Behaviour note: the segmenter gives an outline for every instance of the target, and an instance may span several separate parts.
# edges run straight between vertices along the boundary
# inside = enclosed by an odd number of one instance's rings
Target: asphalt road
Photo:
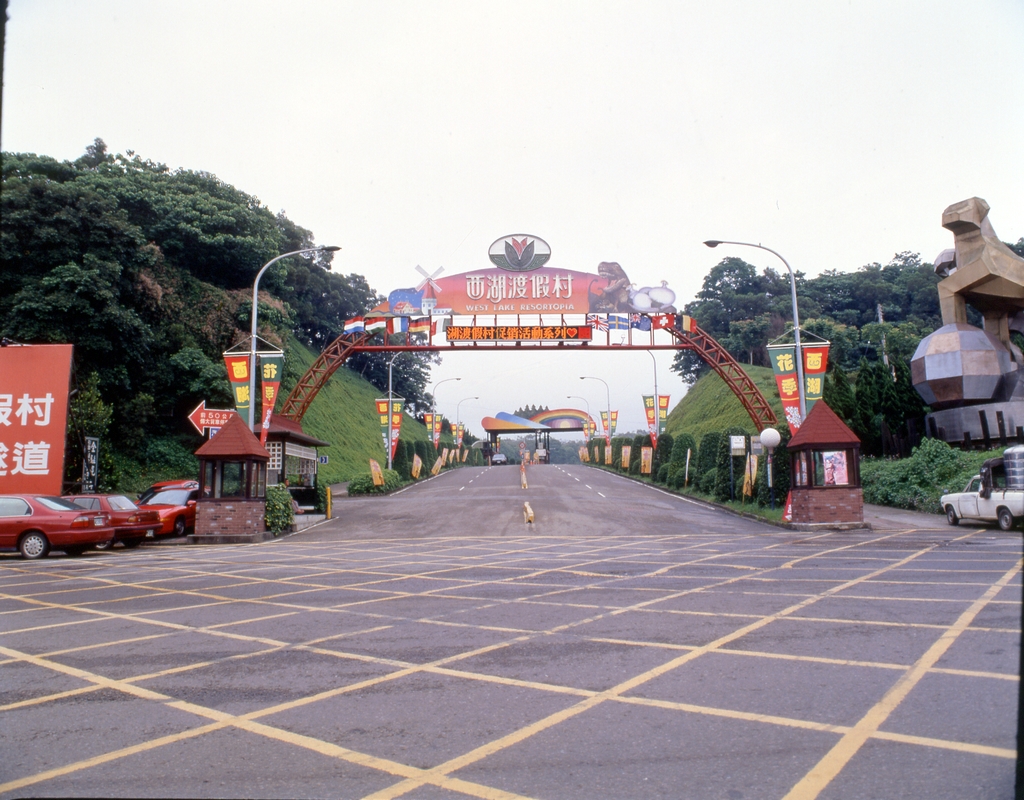
[[[1021,535],[989,528],[947,527],[937,517],[875,531],[796,533],[750,521],[587,467],[531,466],[523,489],[517,467],[461,468],[387,498],[350,498],[335,505],[336,519],[310,530],[260,545],[155,547],[33,562],[0,556],[0,796],[539,798],[1005,798],[1013,795],[1021,599]],[[534,511],[534,523],[524,521],[524,502]]]

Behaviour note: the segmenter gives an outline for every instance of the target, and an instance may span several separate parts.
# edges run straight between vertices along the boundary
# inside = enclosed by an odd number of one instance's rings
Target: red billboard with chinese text
[[[59,496],[62,491],[70,375],[73,345],[27,345],[0,347],[0,493],[34,493]]]

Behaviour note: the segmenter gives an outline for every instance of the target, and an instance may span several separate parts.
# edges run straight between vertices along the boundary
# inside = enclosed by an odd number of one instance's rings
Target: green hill
[[[740,401],[721,378],[712,371],[697,380],[677,406],[668,415],[666,432],[674,436],[684,433],[692,434],[698,441],[705,432],[722,431],[731,426],[742,426],[752,433],[756,432],[756,427]],[[745,370],[771,405],[779,420],[783,419],[782,408],[772,370],[766,367],[744,366]]]
[[[329,464],[319,466],[320,482],[339,483],[369,471],[368,460],[375,459],[384,467],[386,456],[374,400],[387,394],[343,366],[333,374],[311,404],[302,421],[303,429],[310,435],[331,442],[331,447],[322,449],[321,454],[329,456]],[[282,385],[282,394],[287,394],[314,361],[317,355],[293,337],[286,342],[286,370]],[[426,427],[405,414],[401,430],[402,440],[427,440]]]

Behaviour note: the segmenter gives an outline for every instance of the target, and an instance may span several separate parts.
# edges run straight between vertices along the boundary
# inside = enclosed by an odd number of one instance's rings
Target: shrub
[[[315,514],[325,514],[327,507],[327,496],[330,491],[330,486],[326,483],[318,483],[316,490],[316,501],[314,507]]]
[[[364,473],[356,476],[349,482],[348,491],[349,496],[376,494],[385,494],[400,488],[402,482],[397,472],[393,470],[383,470],[384,486],[374,486],[372,473]]]
[[[785,502],[790,488],[790,460],[787,446],[791,436],[788,425],[782,424],[777,428],[781,436],[780,445],[775,449],[773,457],[773,478],[775,501],[776,507]],[[768,507],[771,502],[771,491],[767,483],[767,450],[759,460],[757,479],[755,490],[755,496],[759,506]]]
[[[903,460],[865,459],[860,463],[864,502],[940,514],[939,498],[946,488],[958,492],[977,471],[981,458],[992,457],[992,453],[963,453],[936,439],[926,439],[912,453],[910,457]]]
[[[665,483],[667,479],[667,471],[663,476],[662,467],[670,463],[674,440],[670,434],[662,434],[657,440],[657,442],[652,463],[652,477],[655,482],[660,483]]]
[[[294,520],[294,516],[291,495],[285,486],[269,486],[266,491],[266,505],[265,520],[267,529],[276,535],[290,528]]]
[[[670,478],[671,474],[670,465],[666,463],[661,465],[658,470],[656,476],[656,482],[661,484],[670,485]]]
[[[411,443],[405,440],[399,439],[392,462],[392,468],[401,475],[402,480],[407,481],[411,479],[411,463],[412,457],[410,454]]]
[[[745,465],[745,456],[730,456],[730,437],[735,436],[746,435],[745,429],[733,425],[721,434],[719,443],[716,463],[717,475],[714,490],[714,496],[718,501],[723,502],[733,499],[733,493],[737,499],[741,496],[742,482]]]
[[[722,435],[720,432],[710,432],[705,434],[701,439],[697,455],[696,465],[691,458],[691,472],[696,474],[702,476],[709,470],[716,467],[717,463],[717,456],[719,443]]]
[[[650,439],[649,434],[634,436],[631,442],[629,469],[629,473],[635,475],[640,475],[640,471],[642,455],[642,448],[646,446],[650,446]]]
[[[696,483],[698,489],[702,492],[709,495],[713,494],[716,481],[717,471],[715,468],[711,468],[702,475]]]

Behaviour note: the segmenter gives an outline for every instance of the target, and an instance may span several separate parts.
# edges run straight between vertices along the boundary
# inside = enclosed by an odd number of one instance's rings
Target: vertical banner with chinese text
[[[439,446],[443,418],[441,414],[437,414],[435,413],[433,421],[433,431],[432,436],[435,449]]]
[[[250,399],[249,394],[249,354],[241,355],[224,354],[224,358],[237,412],[245,420],[249,420]]]
[[[659,433],[658,422],[658,412],[656,406],[656,399],[654,395],[642,395],[647,423],[652,443],[656,447],[656,440]]]
[[[73,345],[12,345],[0,348],[0,493],[36,493],[46,495],[61,495],[62,491],[69,391]]]
[[[397,398],[393,398],[391,402],[390,415],[390,422],[391,426],[390,435],[390,454],[393,461],[397,449],[402,421],[404,405],[404,399]]]
[[[789,426],[791,434],[795,434],[802,422],[800,414],[799,399],[799,388],[795,355],[795,345],[768,345],[768,351],[787,422]]]
[[[666,429],[670,398],[670,395],[658,395],[658,434],[660,435],[664,433]]]
[[[617,410],[613,410],[611,413],[610,436],[614,436],[616,431],[617,425],[617,420],[619,412]]]
[[[652,470],[653,454],[655,448],[649,447],[641,447],[641,474],[650,475]]]
[[[606,443],[610,444],[611,434],[609,424],[609,415],[608,411],[601,411],[600,415]]]
[[[274,409],[279,391],[283,368],[284,357],[283,353],[279,355],[260,355],[261,395],[261,405],[262,427],[260,435],[260,444],[265,445],[269,431],[271,415]]]
[[[621,452],[621,469],[628,469],[630,464],[632,445],[623,445]]]
[[[812,345],[802,344],[804,358],[805,404],[807,413],[809,413],[814,404],[822,398],[824,378],[827,366],[829,343],[825,343]]]
[[[457,434],[456,445],[461,448],[463,442],[463,438],[465,430],[465,424],[460,422],[457,426]]]

